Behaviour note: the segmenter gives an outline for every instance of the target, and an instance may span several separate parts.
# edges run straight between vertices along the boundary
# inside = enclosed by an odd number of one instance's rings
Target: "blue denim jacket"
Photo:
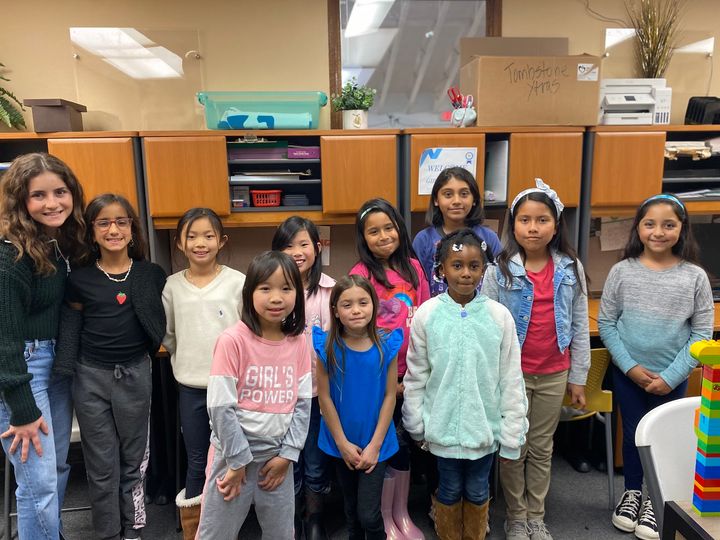
[[[568,379],[570,383],[581,385],[585,384],[590,363],[590,350],[588,308],[584,270],[581,263],[577,262],[580,281],[579,283],[574,271],[575,262],[566,255],[554,251],[551,253],[555,269],[553,278],[555,323],[559,351],[564,352],[569,346],[571,355],[571,365]],[[530,319],[533,299],[533,285],[527,275],[519,253],[510,260],[509,268],[514,278],[509,288],[498,266],[490,266],[484,275],[481,292],[506,306],[514,317],[521,348],[526,337]]]

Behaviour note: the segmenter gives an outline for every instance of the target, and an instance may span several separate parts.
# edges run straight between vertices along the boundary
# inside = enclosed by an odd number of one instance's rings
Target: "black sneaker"
[[[612,524],[617,528],[625,532],[634,532],[638,524],[638,519],[641,503],[642,493],[638,490],[626,490],[623,494],[621,499],[614,511],[612,517]]]
[[[635,536],[642,540],[655,540],[659,539],[659,534],[651,502],[648,497],[643,504],[637,526],[635,529]]]

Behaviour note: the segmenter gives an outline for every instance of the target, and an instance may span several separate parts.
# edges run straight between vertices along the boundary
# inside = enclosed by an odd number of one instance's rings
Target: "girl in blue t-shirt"
[[[487,245],[492,256],[490,262],[499,254],[502,248],[497,235],[492,229],[482,225],[484,219],[481,196],[477,182],[472,173],[461,167],[450,167],[441,171],[434,183],[426,216],[427,227],[419,232],[414,238],[412,246],[424,270],[429,283],[431,297],[439,295],[447,290],[447,284],[437,278],[434,266],[436,250],[441,238],[463,228],[471,228]]]
[[[386,539],[384,519],[392,526],[392,514],[383,515],[380,504],[387,459],[398,451],[398,443],[392,419],[396,396],[397,374],[397,354],[403,342],[403,334],[401,328],[388,333],[377,329],[376,322],[378,301],[374,289],[368,280],[358,275],[350,275],[339,280],[332,290],[330,304],[334,316],[328,333],[317,327],[313,328],[314,347],[320,361],[317,366],[318,395],[322,416],[318,445],[322,451],[335,459],[339,482],[342,488],[349,536],[353,538]]]

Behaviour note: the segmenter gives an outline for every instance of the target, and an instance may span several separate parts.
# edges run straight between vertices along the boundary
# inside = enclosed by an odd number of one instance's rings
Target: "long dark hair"
[[[368,269],[371,275],[386,288],[391,289],[395,287],[388,280],[384,266],[378,261],[370,250],[364,236],[365,226],[368,216],[376,212],[382,212],[388,216],[398,233],[399,245],[397,249],[390,257],[388,261],[389,267],[396,271],[402,278],[411,284],[413,288],[418,288],[420,277],[411,263],[410,258],[417,258],[413,248],[403,219],[397,210],[385,199],[377,198],[366,201],[358,211],[356,218],[356,246],[360,260]]]
[[[272,240],[272,250],[283,251],[293,240],[296,235],[302,231],[306,231],[313,245],[313,249],[315,254],[315,260],[308,274],[308,285],[307,290],[308,296],[313,296],[317,291],[322,273],[322,262],[318,245],[320,241],[318,229],[312,221],[306,218],[298,216],[291,216],[284,221],[276,230]]]
[[[568,235],[562,213],[558,214],[557,208],[548,195],[542,192],[533,191],[521,197],[510,211],[509,226],[509,233],[502,251],[497,258],[497,264],[506,281],[507,287],[512,287],[513,275],[509,267],[510,260],[519,252],[524,262],[525,256],[523,248],[518,244],[515,237],[514,228],[517,211],[527,200],[541,203],[548,207],[556,223],[556,232],[549,243],[548,248],[565,255],[572,259],[574,263],[574,272],[582,291],[586,294],[587,288],[587,282],[582,284],[577,254],[567,238]]]
[[[454,244],[461,244],[467,246],[474,246],[478,248],[482,254],[485,267],[493,262],[493,256],[486,243],[470,228],[462,228],[443,237],[440,241],[436,250],[433,269],[434,274],[438,279],[442,279],[447,283],[447,279],[440,277],[440,266],[448,257]]]
[[[441,171],[434,183],[425,220],[427,225],[441,228],[444,223],[444,219],[439,207],[435,205],[440,189],[448,183],[453,178],[466,183],[470,191],[473,198],[473,206],[464,220],[465,226],[471,228],[482,223],[484,219],[484,215],[482,205],[482,199],[476,179],[469,171],[461,167],[450,167]]]
[[[333,315],[325,347],[328,363],[328,373],[331,377],[335,372],[345,373],[345,345],[343,339],[345,327],[336,314],[337,304],[343,292],[356,286],[367,292],[371,299],[373,307],[371,320],[367,327],[368,336],[378,349],[380,356],[380,369],[382,370],[384,359],[381,344],[381,337],[386,335],[378,330],[376,321],[378,306],[378,297],[371,283],[363,276],[352,274],[341,278],[336,283],[331,292],[330,305]],[[341,357],[339,361],[335,354],[335,345],[340,351]]]
[[[638,232],[638,226],[647,213],[650,207],[660,204],[669,205],[681,223],[681,231],[677,242],[672,248],[672,253],[679,258],[700,266],[698,247],[693,235],[688,216],[687,210],[682,202],[672,194],[660,194],[649,198],[639,206],[634,219],[628,242],[624,249],[621,260],[640,257],[644,250],[644,246],[640,240]]]
[[[189,231],[192,225],[198,220],[202,218],[207,218],[218,239],[218,246],[225,236],[225,231],[221,220],[213,209],[202,207],[196,207],[188,210],[182,215],[177,224],[175,238],[173,244],[174,248],[177,248],[181,241],[183,231]],[[182,250],[185,251],[186,245],[183,245]]]
[[[63,254],[74,262],[82,262],[87,258],[86,223],[83,217],[84,208],[84,196],[82,187],[72,170],[63,161],[52,155],[45,153],[31,153],[16,157],[0,180],[0,236],[14,245],[18,252],[17,262],[26,254],[31,258],[37,271],[41,275],[48,276],[57,271],[52,257],[52,250],[43,231],[27,212],[27,203],[30,181],[41,174],[47,172],[56,174],[63,182],[71,194],[73,207],[71,214],[59,228],[56,240]]]
[[[249,265],[242,293],[243,302],[241,316],[241,320],[257,335],[262,337],[262,330],[258,314],[255,310],[252,297],[256,288],[267,280],[280,267],[286,282],[294,288],[296,292],[295,306],[289,316],[282,322],[281,329],[286,336],[297,336],[304,332],[305,324],[305,314],[303,289],[301,276],[296,264],[287,254],[277,251],[265,251],[254,258]]]
[[[106,193],[97,196],[88,204],[85,213],[85,220],[88,225],[87,234],[87,243],[91,246],[96,246],[93,233],[94,227],[93,223],[101,210],[112,204],[119,204],[126,213],[128,217],[132,219],[131,230],[132,239],[128,246],[128,255],[134,260],[138,261],[145,260],[148,255],[147,243],[139,217],[132,205],[124,196],[118,194]]]

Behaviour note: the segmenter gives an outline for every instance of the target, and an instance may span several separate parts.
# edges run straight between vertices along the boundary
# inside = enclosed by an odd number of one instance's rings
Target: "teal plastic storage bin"
[[[318,129],[320,108],[327,104],[328,98],[324,92],[197,92],[198,100],[205,108],[206,126],[211,129]]]

